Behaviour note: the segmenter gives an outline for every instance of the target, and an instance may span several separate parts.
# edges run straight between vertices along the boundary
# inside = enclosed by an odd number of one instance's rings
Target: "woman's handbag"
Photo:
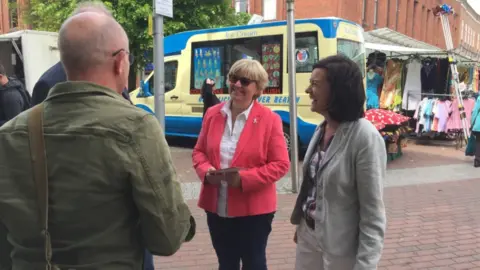
[[[465,155],[468,156],[474,156],[476,151],[476,137],[472,132],[470,136],[468,139],[468,140],[465,151]]]

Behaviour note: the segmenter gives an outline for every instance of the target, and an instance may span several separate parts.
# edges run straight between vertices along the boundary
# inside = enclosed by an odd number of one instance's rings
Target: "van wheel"
[[[291,137],[289,127],[287,125],[283,125],[283,132],[284,138],[286,142],[287,148],[289,155],[290,158],[291,154],[290,156],[291,150]]]

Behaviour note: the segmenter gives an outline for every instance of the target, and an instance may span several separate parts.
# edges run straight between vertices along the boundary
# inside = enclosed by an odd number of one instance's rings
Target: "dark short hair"
[[[364,117],[365,113],[364,106],[366,99],[366,97],[362,73],[358,65],[353,61],[342,55],[333,55],[325,58],[314,64],[313,69],[322,69],[326,70],[326,80],[328,81],[330,88],[330,96],[328,113],[331,118],[338,122],[346,122],[355,121]]]
[[[0,75],[6,75],[6,72],[4,67],[0,62]]]

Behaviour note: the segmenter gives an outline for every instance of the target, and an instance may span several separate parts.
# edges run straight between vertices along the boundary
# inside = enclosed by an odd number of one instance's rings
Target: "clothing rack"
[[[418,96],[418,95],[435,98],[436,97],[451,97],[455,98],[457,96],[453,94],[445,94],[425,93],[408,93],[407,96],[407,109],[408,107],[408,99],[410,95],[414,96]],[[455,145],[456,149],[463,147],[464,140],[462,139],[463,135],[463,131],[457,131],[449,134],[452,134],[454,137],[455,141]],[[464,96],[462,95],[463,98],[469,98],[469,96]]]
[[[444,94],[426,93],[408,93],[407,95],[406,106],[408,110],[409,98],[411,96],[421,96],[423,100],[424,95],[425,96],[432,97],[455,97],[455,95],[451,94]]]

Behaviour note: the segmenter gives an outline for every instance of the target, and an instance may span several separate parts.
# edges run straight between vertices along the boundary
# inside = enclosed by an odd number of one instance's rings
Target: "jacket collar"
[[[339,149],[343,146],[347,144],[348,139],[349,135],[352,131],[354,126],[357,121],[353,122],[344,122],[340,124],[330,145],[327,150],[319,168],[320,171],[333,157]],[[304,174],[308,173],[309,162],[315,150],[317,149],[318,141],[322,133],[325,126],[325,120],[319,125],[318,125],[310,142],[304,159],[303,172]]]
[[[111,89],[95,84],[88,82],[74,82],[68,81],[70,82],[59,83],[54,86],[48,93],[46,101],[62,96],[84,94],[102,94],[116,99],[125,100],[121,95]]]

